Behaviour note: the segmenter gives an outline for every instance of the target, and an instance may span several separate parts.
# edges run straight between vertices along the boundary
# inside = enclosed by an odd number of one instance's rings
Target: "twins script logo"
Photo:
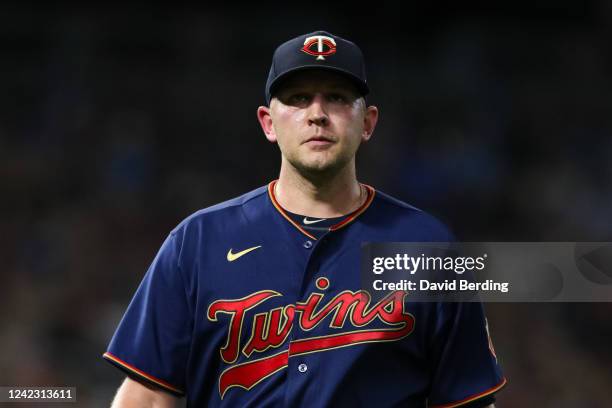
[[[364,343],[394,341],[401,339],[409,335],[414,327],[414,317],[404,310],[404,298],[408,292],[400,291],[393,292],[371,306],[371,295],[366,291],[343,291],[325,302],[323,293],[312,293],[306,301],[272,309],[264,313],[250,314],[250,310],[271,298],[283,295],[273,290],[263,290],[239,299],[214,301],[209,307],[207,313],[208,319],[214,322],[218,321],[219,315],[226,315],[229,319],[227,339],[220,351],[221,359],[228,364],[233,364],[222,373],[219,380],[219,391],[222,398],[230,387],[239,387],[249,390],[264,379],[287,367],[289,358],[309,353],[320,352]],[[241,353],[248,358],[254,357],[268,350],[281,347],[287,340],[294,324],[298,324],[301,330],[308,332],[312,330],[324,321],[327,317],[331,317],[329,327],[335,334],[292,340],[284,351],[261,358],[254,358],[244,363],[234,364]],[[248,318],[252,323],[252,330],[246,342],[241,342],[243,325]],[[323,291],[329,287],[329,279],[320,277],[316,282],[317,288]],[[384,324],[384,328],[367,328],[377,320]]]
[[[316,60],[325,60],[325,57],[336,53],[336,43],[334,39],[327,36],[318,35],[316,36],[312,36],[305,39],[304,45],[301,50],[306,53],[313,56],[317,56]],[[316,50],[312,49],[316,44]],[[323,49],[327,46],[327,50]]]

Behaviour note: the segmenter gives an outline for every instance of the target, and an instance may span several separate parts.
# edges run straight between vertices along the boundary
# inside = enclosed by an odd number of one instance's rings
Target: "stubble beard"
[[[325,160],[316,160],[309,162],[302,160],[298,157],[283,157],[287,162],[299,175],[301,177],[317,184],[332,180],[341,173],[347,170],[347,166],[350,166],[352,161],[354,167],[354,161],[355,154],[340,154],[333,158]]]

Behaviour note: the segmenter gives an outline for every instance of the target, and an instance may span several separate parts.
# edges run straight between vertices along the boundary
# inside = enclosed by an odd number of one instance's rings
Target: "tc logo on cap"
[[[336,43],[334,39],[330,37],[321,35],[317,35],[315,36],[307,37],[304,42],[304,45],[301,50],[306,53],[313,56],[317,56],[316,60],[325,60],[325,56],[332,55],[336,53]],[[326,46],[328,50],[324,50],[324,46]],[[316,50],[313,49],[315,45],[316,45]]]

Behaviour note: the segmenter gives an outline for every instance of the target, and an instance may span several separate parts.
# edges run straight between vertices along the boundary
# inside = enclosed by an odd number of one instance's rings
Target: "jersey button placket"
[[[289,406],[291,406],[291,395],[300,395],[308,400],[317,400],[318,395],[313,389],[311,382],[317,378],[318,362],[321,353],[314,353],[295,356],[289,356],[288,369],[287,400]],[[302,241],[302,246],[307,252],[306,258],[307,258],[304,272],[302,286],[306,290],[297,297],[303,302],[307,299],[313,289],[311,284],[320,271],[323,253],[321,253],[322,240],[316,240],[311,239]],[[306,332],[300,328],[299,317],[297,314],[291,334],[292,341],[298,340],[314,336],[311,332]]]

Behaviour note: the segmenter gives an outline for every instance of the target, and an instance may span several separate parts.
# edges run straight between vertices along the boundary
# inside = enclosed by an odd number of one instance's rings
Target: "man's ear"
[[[265,106],[259,106],[257,110],[257,117],[261,127],[268,140],[273,143],[277,142],[276,134],[274,128],[271,115],[270,108]]]
[[[364,127],[362,135],[362,142],[367,142],[371,137],[373,133],[376,126],[378,120],[379,114],[378,108],[375,106],[368,106],[365,111],[364,116]]]

